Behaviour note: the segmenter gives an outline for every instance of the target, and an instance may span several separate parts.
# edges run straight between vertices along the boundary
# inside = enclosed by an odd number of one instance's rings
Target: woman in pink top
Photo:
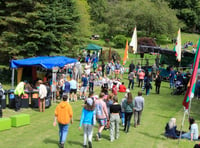
[[[96,117],[98,124],[99,122],[98,132],[96,136],[96,137],[97,142],[100,138],[101,140],[101,133],[107,123],[107,122],[109,119],[107,108],[106,104],[103,99],[104,95],[105,95],[104,93],[100,93],[99,97],[100,98],[95,101]]]
[[[138,73],[139,80],[138,87],[142,87],[144,78],[145,75],[144,70],[139,70]]]

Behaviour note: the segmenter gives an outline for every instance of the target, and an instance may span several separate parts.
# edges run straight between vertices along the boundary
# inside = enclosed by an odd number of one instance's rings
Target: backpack
[[[151,86],[151,84],[149,79],[147,79],[146,84],[147,87]]]

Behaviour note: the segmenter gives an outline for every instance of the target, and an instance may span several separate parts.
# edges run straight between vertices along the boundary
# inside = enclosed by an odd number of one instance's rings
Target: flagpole
[[[189,117],[190,115],[191,103],[193,98],[191,97],[190,103],[189,104],[188,113]]]
[[[184,127],[185,116],[187,112],[187,109],[186,111],[185,109],[184,114],[182,121],[180,132],[178,143],[179,145],[180,142],[180,138],[181,140],[183,125]]]

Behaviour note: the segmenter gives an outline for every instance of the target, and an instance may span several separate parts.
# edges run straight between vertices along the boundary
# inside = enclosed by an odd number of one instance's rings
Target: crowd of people
[[[83,136],[84,138],[83,147],[87,147],[92,148],[93,128],[97,121],[98,125],[98,131],[96,134],[96,140],[99,141],[102,137],[102,133],[104,129],[110,129],[110,141],[112,142],[120,137],[119,127],[123,126],[125,134],[130,131],[131,119],[134,114],[134,128],[138,127],[141,123],[141,118],[144,107],[144,99],[142,91],[145,91],[146,96],[150,95],[150,92],[153,87],[153,81],[155,81],[155,92],[159,95],[162,78],[156,64],[153,65],[150,73],[146,67],[141,67],[139,63],[136,67],[132,61],[127,69],[118,61],[111,61],[106,64],[103,62],[99,65],[97,55],[87,56],[85,57],[86,62],[83,66],[79,63],[72,66],[65,67],[66,69],[66,73],[61,75],[57,81],[56,93],[62,100],[57,106],[55,110],[55,119],[53,123],[54,127],[58,123],[59,127],[60,147],[64,147],[68,132],[69,123],[73,123],[73,111],[70,102],[75,102],[79,99],[84,101],[83,107],[80,120],[79,129],[80,131],[82,127],[84,132]],[[36,85],[39,91],[39,96],[40,100],[39,111],[44,113],[45,109],[45,99],[51,91],[49,87],[50,84],[41,80],[37,80]],[[181,71],[176,73],[171,66],[169,74],[170,88],[174,88],[177,83],[186,84],[188,83],[190,76],[189,72],[184,75]],[[15,96],[15,110],[20,111],[20,101],[27,83],[27,81],[23,81],[18,84],[14,92]],[[172,118],[166,126],[165,131],[166,129],[165,136],[177,139],[181,132],[176,130],[176,119]],[[198,127],[193,118],[190,122],[190,133],[183,133],[181,137],[193,140],[198,139]],[[131,92],[136,87],[135,83],[137,82],[137,87],[142,88],[134,99]],[[127,87],[123,81],[123,76],[124,72],[128,72],[128,82]],[[118,98],[118,93],[122,92],[125,93],[124,98]],[[95,91],[96,87],[100,88],[100,93],[98,96]],[[0,109],[0,116],[2,116],[1,107]]]

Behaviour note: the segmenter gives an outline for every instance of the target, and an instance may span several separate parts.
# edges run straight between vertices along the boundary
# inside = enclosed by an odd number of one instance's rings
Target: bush
[[[123,35],[118,35],[114,37],[113,41],[114,43],[116,48],[121,48],[125,47],[126,42],[127,38]]]
[[[146,37],[142,37],[144,38],[139,38],[138,40],[138,44],[141,45],[152,46],[156,46],[156,43],[154,39]]]

